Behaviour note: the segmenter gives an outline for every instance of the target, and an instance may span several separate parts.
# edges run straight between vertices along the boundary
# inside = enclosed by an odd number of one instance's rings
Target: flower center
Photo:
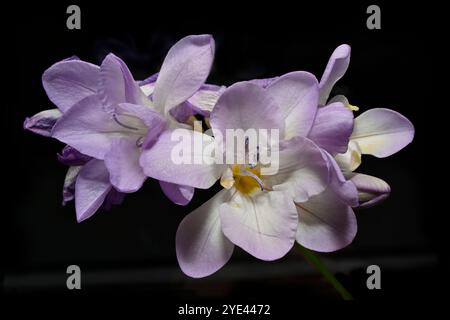
[[[264,190],[264,185],[261,179],[261,175],[259,166],[248,166],[236,164],[232,166],[232,170],[234,181],[234,187],[242,193],[246,194],[250,194],[258,190]]]
[[[112,113],[112,119],[119,125],[125,129],[130,130],[133,134],[140,135],[136,141],[136,145],[139,149],[144,143],[144,138],[146,134],[148,129],[144,122],[141,119],[134,115],[125,113]]]

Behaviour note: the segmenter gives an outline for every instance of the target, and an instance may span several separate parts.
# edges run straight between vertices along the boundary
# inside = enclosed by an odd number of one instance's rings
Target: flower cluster
[[[329,252],[341,249],[351,243],[357,231],[357,224],[353,208],[369,207],[386,198],[390,192],[390,186],[381,179],[355,172],[365,154],[381,158],[394,154],[411,142],[414,136],[414,127],[403,115],[388,109],[371,109],[354,118],[358,108],[350,104],[345,96],[330,97],[333,86],[346,73],[350,58],[350,46],[341,44],[332,54],[319,82],[310,72],[296,71],[273,78],[248,80],[225,87],[206,83],[214,58],[214,40],[209,34],[184,37],[169,50],[159,72],[142,81],[136,81],[124,62],[113,54],[108,54],[99,67],[74,57],[56,63],[44,72],[42,79],[45,92],[57,108],[40,112],[24,121],[24,128],[41,135],[54,138],[66,144],[58,158],[68,169],[63,188],[63,204],[74,199],[78,222],[90,217],[100,208],[120,204],[126,194],[138,191],[148,177],[158,180],[164,194],[176,204],[185,205],[192,199],[195,188],[208,189],[219,180],[224,189],[183,219],[176,233],[176,253],[182,272],[192,277],[208,276],[223,267],[230,258],[236,245],[255,257],[264,260],[274,260],[283,257],[296,242],[314,251]],[[230,162],[195,161],[191,163],[176,163],[170,159],[178,142],[172,137],[176,131],[189,140],[213,145],[218,135],[225,136],[228,129],[241,130],[279,130],[277,170],[270,172],[260,160],[256,144],[256,156],[250,160]],[[182,151],[195,158],[202,157],[195,148],[186,148]],[[193,120],[202,119],[207,132],[193,125]],[[236,156],[238,151],[234,149],[226,152]]]

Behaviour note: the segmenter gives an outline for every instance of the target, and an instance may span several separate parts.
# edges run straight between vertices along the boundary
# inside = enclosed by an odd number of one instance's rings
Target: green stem
[[[335,289],[341,296],[345,300],[353,300],[352,296],[346,289],[335,277],[325,266],[315,254],[311,251],[300,245],[298,245],[299,251],[303,254],[307,261],[311,263],[324,277]]]

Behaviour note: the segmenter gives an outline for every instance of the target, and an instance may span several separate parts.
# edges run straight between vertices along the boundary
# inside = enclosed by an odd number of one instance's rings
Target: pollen
[[[232,170],[234,181],[234,187],[240,192],[244,194],[251,194],[256,191],[261,190],[261,184],[255,178],[250,175],[245,175],[245,172],[251,173],[259,179],[261,178],[261,174],[259,166],[253,167],[245,166],[236,164],[232,166]]]

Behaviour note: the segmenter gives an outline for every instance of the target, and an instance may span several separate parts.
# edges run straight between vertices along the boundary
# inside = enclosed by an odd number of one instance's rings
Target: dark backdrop
[[[102,211],[83,223],[77,225],[73,204],[61,207],[61,190],[66,168],[57,162],[56,155],[62,148],[61,143],[23,131],[21,126],[25,117],[53,107],[41,86],[41,76],[44,70],[57,61],[74,55],[98,65],[107,53],[113,52],[127,63],[136,79],[143,79],[157,71],[167,51],[177,40],[188,34],[211,33],[216,41],[216,59],[208,82],[229,85],[235,81],[276,76],[294,70],[307,70],[320,77],[334,48],[343,42],[352,45],[352,56],[348,72],[335,89],[335,93],[345,93],[362,111],[377,107],[386,107],[400,112],[412,121],[416,129],[414,142],[396,155],[382,160],[366,156],[359,171],[381,177],[392,186],[390,199],[377,207],[357,212],[359,231],[352,245],[340,252],[320,255],[357,299],[370,299],[433,296],[442,285],[442,271],[446,263],[438,221],[443,212],[435,210],[428,196],[431,192],[426,179],[435,164],[426,133],[434,129],[429,117],[435,95],[432,77],[434,58],[430,12],[422,7],[381,4],[382,30],[367,30],[366,25],[368,3],[349,5],[319,3],[313,6],[298,2],[264,4],[239,2],[198,4],[111,2],[96,5],[83,1],[78,3],[81,8],[81,30],[66,30],[66,3],[17,7],[13,13],[15,38],[13,59],[15,84],[18,95],[13,104],[7,106],[7,125],[13,152],[8,152],[8,165],[4,170],[8,186],[3,215],[2,292],[9,296],[76,295],[135,294],[172,303],[212,301],[217,302],[232,298],[240,302],[274,303],[280,297],[340,299],[295,250],[279,261],[270,263],[256,260],[237,248],[232,259],[221,271],[205,279],[195,280],[184,276],[177,265],[174,242],[176,227],[183,217],[219,190],[197,190],[193,202],[185,207],[176,206],[166,199],[154,181],[148,181],[140,192],[126,196],[124,204],[108,212]],[[71,293],[65,288],[66,268],[71,264],[80,265],[83,276],[83,290]],[[382,272],[382,290],[367,291],[365,268],[372,263],[380,265]]]

